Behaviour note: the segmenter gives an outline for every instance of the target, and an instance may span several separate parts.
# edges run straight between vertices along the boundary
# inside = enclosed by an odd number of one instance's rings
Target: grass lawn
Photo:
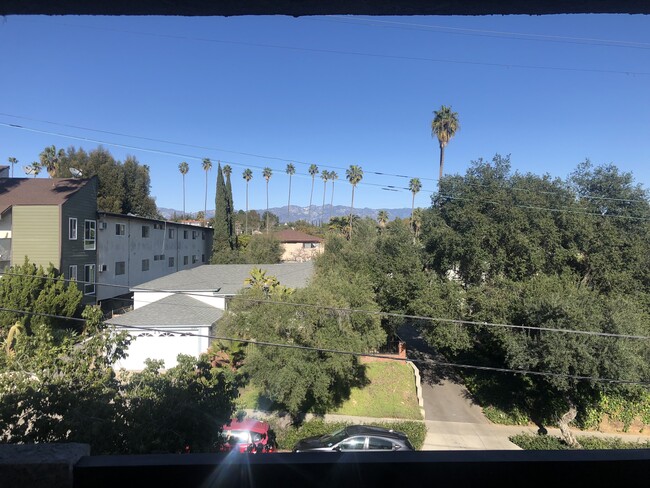
[[[407,364],[395,361],[388,362],[378,362],[366,364],[366,374],[370,383],[364,388],[353,388],[349,399],[343,403],[341,407],[327,413],[344,415],[409,419],[422,420],[416,394],[414,374],[412,368]],[[267,410],[272,409],[270,402],[260,394],[259,390],[252,385],[248,386],[240,390],[240,396],[238,400],[238,407],[244,409],[254,409]]]

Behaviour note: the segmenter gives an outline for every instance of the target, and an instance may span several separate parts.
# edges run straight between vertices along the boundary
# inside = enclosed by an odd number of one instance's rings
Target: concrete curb
[[[425,419],[425,414],[423,398],[422,391],[421,382],[421,378],[419,370],[412,361],[406,361],[412,368],[414,372],[415,378],[416,392],[420,409],[420,414],[421,412],[422,419]]]

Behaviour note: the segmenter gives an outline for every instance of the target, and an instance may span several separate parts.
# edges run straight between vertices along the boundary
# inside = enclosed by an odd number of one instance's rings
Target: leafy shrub
[[[299,426],[290,426],[283,429],[272,421],[270,421],[277,435],[278,446],[280,450],[291,450],[299,440],[309,437],[322,435],[333,432],[348,425],[352,425],[351,423],[339,422],[325,422],[320,419],[316,419],[305,422]],[[415,449],[419,450],[423,446],[426,435],[426,427],[424,423],[413,421],[403,421],[386,423],[374,422],[366,424],[404,432],[408,436]]]
[[[525,450],[566,450],[570,449],[564,441],[557,437],[545,435],[539,435],[521,434],[509,437],[510,441]],[[621,439],[612,437],[608,437],[580,436],[578,440],[583,449],[593,450],[604,449],[631,449],[650,448],[650,440],[643,443],[631,442],[627,442]]]

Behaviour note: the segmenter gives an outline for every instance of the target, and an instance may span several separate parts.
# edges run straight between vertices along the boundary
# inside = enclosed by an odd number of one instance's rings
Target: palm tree
[[[350,219],[349,226],[350,224],[349,236],[351,241],[352,231],[352,221],[354,198],[354,192],[357,184],[362,180],[363,176],[363,171],[361,167],[356,165],[351,165],[346,171],[346,177],[349,182],[352,186],[352,195],[350,213]]]
[[[41,164],[38,162],[33,161],[30,166],[26,166],[26,169],[31,169],[30,173],[34,175],[33,178],[36,178],[37,176],[40,172],[42,168]]]
[[[422,225],[422,221],[423,217],[422,210],[421,208],[416,208],[412,213],[411,224],[414,232],[413,243],[416,243],[419,236]]]
[[[205,189],[204,212],[204,227],[208,226],[207,225],[207,204],[208,182],[208,173],[212,167],[212,161],[208,158],[204,158],[202,162],[202,167],[205,172]]]
[[[185,217],[185,176],[188,172],[189,171],[189,167],[188,163],[184,162],[181,162],[178,167],[181,174],[182,174],[183,188],[183,220]]]
[[[291,185],[292,177],[295,173],[295,167],[292,163],[288,163],[286,168],[286,172],[289,176],[289,182],[288,203],[288,215],[287,219],[290,220],[290,205],[291,189]]]
[[[431,127],[432,137],[437,137],[440,148],[440,156],[439,179],[438,183],[440,191],[440,186],[443,174],[444,158],[444,149],[450,140],[460,128],[458,114],[451,111],[451,107],[442,105],[439,111],[434,111],[434,118],[431,123]]]
[[[409,183],[409,189],[412,193],[412,206],[411,219],[413,219],[414,202],[416,194],[420,191],[422,186],[419,178],[412,178]]]
[[[321,178],[323,181],[324,185],[324,189],[322,205],[321,212],[321,225],[324,220],[324,207],[325,203],[326,191],[327,182],[329,179],[329,175],[330,175],[329,171],[325,170],[324,169],[321,173]]]
[[[311,224],[311,211],[313,192],[314,187],[315,177],[319,172],[318,166],[314,164],[311,164],[308,170],[308,171],[312,178],[312,184],[310,197],[309,210],[309,221]]]
[[[334,187],[334,183],[338,178],[338,174],[334,171],[330,171],[329,174],[329,178],[332,182],[332,188],[331,199],[329,216],[329,220],[331,220],[331,216],[333,207]]]
[[[388,221],[389,221],[389,216],[387,211],[385,210],[380,210],[378,213],[377,219],[379,227],[383,230],[386,226]]]
[[[65,157],[65,153],[63,149],[56,150],[56,148],[53,144],[52,146],[47,147],[41,152],[39,156],[42,167],[46,169],[50,178],[54,177],[58,168],[60,161]]]
[[[263,177],[265,178],[266,182],[266,232],[268,235],[269,229],[269,208],[268,189],[269,181],[272,175],[272,169],[266,166],[263,170]]]
[[[13,179],[14,173],[14,165],[15,165],[19,162],[17,158],[13,157],[9,157],[8,160],[8,162],[12,165],[11,168],[11,176]]]
[[[248,169],[245,169],[242,175],[246,182],[246,204],[245,225],[245,233],[246,235],[248,231],[247,227],[248,217],[248,188],[250,180],[253,178],[253,174],[251,170],[247,168]]]
[[[232,167],[229,165],[225,165],[222,170],[223,176],[224,174],[224,179],[225,179],[229,178],[232,173]]]

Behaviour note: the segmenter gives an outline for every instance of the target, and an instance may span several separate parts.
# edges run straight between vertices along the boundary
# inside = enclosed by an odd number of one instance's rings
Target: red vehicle
[[[222,451],[230,451],[235,450],[241,453],[266,453],[275,451],[276,448],[273,434],[268,423],[254,419],[244,419],[241,422],[233,418],[229,423],[223,426],[222,435],[224,442],[221,448]]]

